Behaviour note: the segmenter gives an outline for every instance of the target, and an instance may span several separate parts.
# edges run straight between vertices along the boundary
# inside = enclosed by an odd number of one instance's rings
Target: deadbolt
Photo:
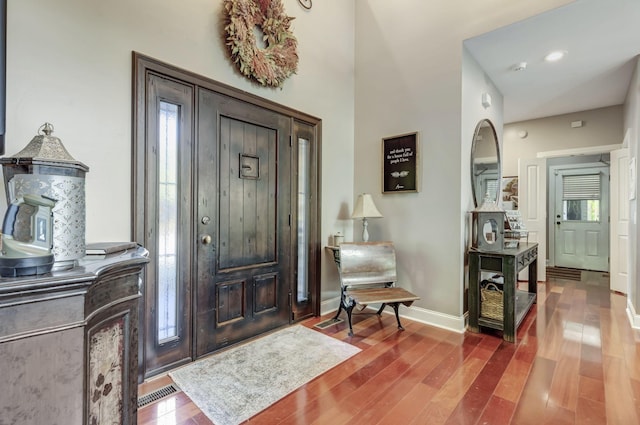
[[[202,224],[206,224],[205,225],[209,223],[210,221],[210,217],[206,216],[203,216],[201,220]]]

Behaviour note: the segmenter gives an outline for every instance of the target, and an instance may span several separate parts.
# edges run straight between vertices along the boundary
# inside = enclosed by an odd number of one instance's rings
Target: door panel
[[[276,131],[222,116],[220,120],[221,135],[220,140],[220,210],[219,265],[220,271],[262,263],[274,263],[276,259],[276,194],[277,176],[275,172],[275,149]]]
[[[546,213],[547,209],[546,186],[546,159],[542,158],[537,158],[533,159],[519,159],[519,208],[525,225],[529,233],[529,242],[538,242],[537,281],[546,281],[546,262],[547,250]],[[521,272],[520,279],[527,280],[522,274],[527,272]]]
[[[198,233],[204,238],[210,237],[211,243],[200,243],[198,250],[197,315],[197,357],[222,347],[289,323],[290,317],[289,291],[292,277],[290,218],[291,210],[290,179],[291,169],[290,148],[291,120],[280,114],[239,101],[205,89],[200,89],[198,95],[198,212]]]
[[[601,237],[602,235],[600,231],[591,231],[587,230],[585,235],[586,243],[586,257],[596,257],[602,254],[599,251],[599,246],[603,244],[606,240],[605,238]]]
[[[611,151],[611,162],[610,197],[611,215],[610,226],[611,230],[610,239],[611,254],[610,271],[610,289],[624,294],[628,294],[629,222],[629,150],[627,148]]]
[[[566,256],[573,255],[577,255],[576,246],[576,232],[573,230],[563,230],[558,233],[562,233],[561,238],[562,245],[561,254]]]

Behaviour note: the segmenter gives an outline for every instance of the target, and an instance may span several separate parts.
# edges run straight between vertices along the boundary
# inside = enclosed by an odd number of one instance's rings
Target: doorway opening
[[[580,158],[579,162],[571,158],[562,160],[563,164],[557,165],[549,161],[549,192],[548,196],[549,218],[549,252],[550,266],[583,270],[609,272],[609,155],[596,162],[592,162],[592,158]]]
[[[618,162],[612,164],[610,159],[615,152],[611,146],[603,146],[602,153],[583,153],[578,150],[572,156],[559,156],[547,155],[536,158],[519,158],[518,206],[529,234],[529,240],[539,243],[539,256],[547,261],[539,262],[538,273],[539,280],[546,281],[547,270],[564,274],[568,268],[575,268],[576,280],[580,278],[580,270],[602,270],[607,273],[611,264],[609,252],[610,247],[609,234],[615,235],[610,228],[610,215],[625,211],[624,202],[617,202],[622,186],[614,179],[609,179],[609,175],[613,176],[620,172]],[[574,232],[568,241],[560,239],[563,245],[557,247],[556,234],[566,226],[576,224],[588,224],[590,220],[604,226],[607,236],[598,233],[588,228],[584,244],[591,243],[589,250],[585,250],[587,256],[598,253],[606,258],[606,267],[592,265],[588,260],[578,264],[564,265],[565,270],[553,270],[558,265],[563,266],[562,262],[556,265],[556,251],[562,250],[569,251],[576,243],[578,235]],[[562,175],[572,174],[577,175],[599,174],[599,193],[569,193],[572,180],[568,179],[568,193],[564,193]],[[597,204],[598,215],[593,209],[589,218],[585,216],[585,220],[575,220],[573,215],[569,216],[569,207],[576,202],[587,213],[589,205],[595,210]],[[596,204],[592,198],[601,197]],[[590,168],[596,170],[592,172],[584,172]],[[610,194],[614,201],[609,200]]]
[[[548,267],[553,268],[565,268],[578,270],[609,271],[609,153],[604,154],[551,158],[547,160],[548,178],[547,192],[548,242]]]

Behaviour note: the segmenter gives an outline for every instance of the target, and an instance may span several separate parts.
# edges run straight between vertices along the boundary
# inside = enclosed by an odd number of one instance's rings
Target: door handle
[[[559,225],[562,223],[559,221],[557,221],[556,224]]]
[[[201,241],[203,245],[209,245],[211,243],[212,239],[210,235],[204,235],[203,237],[202,235]]]

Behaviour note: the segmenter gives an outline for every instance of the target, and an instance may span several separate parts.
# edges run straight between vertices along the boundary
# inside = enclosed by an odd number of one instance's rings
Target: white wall
[[[541,153],[564,152],[579,149],[585,151],[591,148],[601,147],[621,144],[623,140],[623,109],[620,105],[518,122],[509,123],[504,125],[503,168],[503,176],[518,176],[518,160],[522,158],[526,159],[535,158]],[[599,156],[583,155],[575,158],[563,157],[558,158],[553,154],[548,158],[555,158],[547,161],[548,172],[547,183],[553,182],[551,165],[584,163],[589,162],[598,162]],[[554,266],[554,236],[555,226],[552,221],[547,223],[547,262],[549,266]],[[547,204],[548,212],[547,217],[553,217],[553,187],[547,187]],[[577,121],[582,121],[582,127],[572,128],[571,123]],[[528,134],[523,138],[518,135],[523,130]]]
[[[475,207],[473,200],[471,182],[471,163],[470,158],[473,138],[476,126],[482,119],[489,119],[493,124],[497,132],[500,156],[502,157],[503,134],[503,96],[485,72],[467,50],[463,47],[462,68],[461,147],[460,165],[461,175],[461,199],[463,211],[472,211]],[[491,107],[482,106],[482,96],[486,92],[491,98]]]
[[[471,229],[471,211],[475,208],[471,183],[471,166],[470,161],[472,146],[476,125],[483,119],[489,119],[494,125],[498,139],[500,157],[502,157],[503,134],[503,97],[495,85],[465,47],[463,50],[462,77],[461,140],[460,172],[461,178],[461,209],[463,213],[460,218],[463,231],[460,252],[464,253],[470,245]],[[464,284],[463,288],[468,288],[468,259],[465,254],[461,271]],[[487,93],[491,98],[491,107],[482,106],[482,93]],[[461,297],[461,312],[465,311],[466,292],[462,288]],[[481,201],[485,194],[480,194]]]
[[[129,240],[131,236],[131,97],[132,75],[131,51],[135,51],[313,115],[322,119],[323,152],[322,163],[322,216],[323,242],[337,230],[350,235],[352,222],[338,216],[353,200],[354,136],[354,0],[314,2],[312,10],[307,11],[294,0],[283,0],[287,14],[295,17],[292,26],[298,40],[299,72],[287,80],[281,90],[260,87],[241,77],[227,59],[222,38],[221,13],[222,1],[194,0],[175,1],[163,0],[17,0],[8,2],[7,91],[7,155],[14,155],[31,140],[40,125],[47,121],[55,124],[55,134],[74,157],[91,168],[87,176],[87,241]],[[337,286],[335,267],[327,256],[323,255],[324,298],[335,294]],[[3,195],[0,207],[4,210],[5,199]]]
[[[40,124],[49,120],[72,155],[92,168],[87,177],[87,241],[130,239],[131,223],[131,50],[141,53],[322,118],[323,146],[322,169],[322,243],[338,230],[343,232],[348,240],[353,239],[353,223],[348,218],[357,192],[372,192],[385,218],[371,221],[372,239],[391,239],[397,242],[401,283],[422,296],[417,306],[435,314],[427,318],[437,320],[437,314],[459,320],[463,315],[462,307],[464,226],[462,217],[468,211],[467,162],[469,136],[463,136],[476,122],[462,122],[462,40],[564,4],[570,0],[540,0],[536,2],[444,0],[421,2],[377,0],[362,1],[348,0],[315,2],[310,12],[303,9],[296,0],[283,0],[288,14],[296,17],[292,27],[299,41],[300,64],[298,74],[291,77],[280,90],[257,87],[240,76],[226,58],[220,24],[221,1],[195,0],[176,1],[162,0],[14,0],[8,6],[7,155],[15,154],[31,140]],[[381,138],[413,131],[420,131],[422,164],[422,188],[419,193],[381,196]],[[330,258],[323,254],[323,300],[338,293],[338,277]]]
[[[639,216],[638,203],[638,197],[630,202],[629,244],[630,266],[629,274],[630,290],[628,295],[632,324],[636,327],[640,327],[640,290],[640,283],[638,280],[638,265],[640,262],[640,238],[638,238],[638,220]],[[630,152],[630,159],[635,158],[637,164],[638,158],[638,148],[640,133],[640,56],[636,62],[636,66],[628,91],[624,106],[624,128],[626,139]],[[636,171],[635,181],[629,183],[635,184],[636,192],[640,182]]]
[[[503,166],[504,176],[516,176],[518,172],[518,158],[535,158],[539,152],[544,152],[609,145],[621,144],[623,139],[623,120],[622,105],[618,105],[579,112],[505,124],[504,129],[504,162]],[[575,121],[583,121],[583,127],[572,128],[571,123]],[[521,131],[526,131],[527,135],[524,139],[517,135]]]
[[[464,225],[462,217],[468,212],[468,163],[463,168],[462,164],[468,161],[470,137],[462,141],[463,133],[475,128],[476,122],[462,122],[462,92],[463,40],[563,4],[568,1],[515,2],[507,0],[492,0],[488,2],[471,2],[464,0],[437,0],[418,2],[378,0],[356,1],[356,47],[355,192],[371,192],[385,218],[372,221],[370,232],[373,239],[390,239],[396,243],[401,284],[422,297],[415,304],[427,321],[458,323],[462,316]],[[381,195],[381,138],[412,131],[421,132],[422,186],[420,193]]]

